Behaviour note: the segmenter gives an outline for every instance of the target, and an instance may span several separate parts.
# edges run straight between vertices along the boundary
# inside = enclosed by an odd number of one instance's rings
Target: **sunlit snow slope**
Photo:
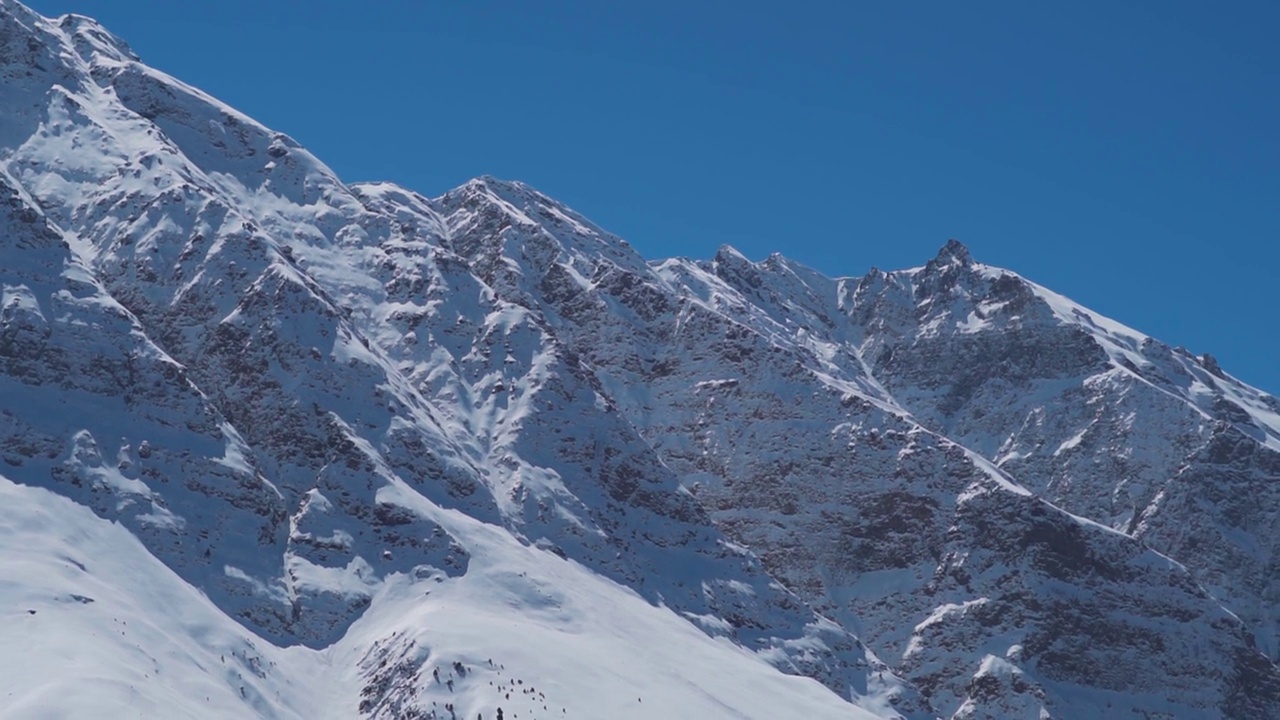
[[[323,651],[276,647],[249,633],[156,559],[128,531],[63,498],[0,478],[0,602],[4,615],[0,644],[0,704],[5,718],[96,717],[129,718],[294,718],[413,717],[410,708],[434,709],[444,718],[451,703],[460,717],[493,717],[500,706],[508,717],[629,718],[666,717],[817,717],[870,718],[813,681],[781,675],[746,651],[703,634],[688,623],[574,564],[518,544],[507,534],[454,513],[446,520],[477,549],[476,570],[455,581],[431,572],[401,577],[387,583],[345,639]]]

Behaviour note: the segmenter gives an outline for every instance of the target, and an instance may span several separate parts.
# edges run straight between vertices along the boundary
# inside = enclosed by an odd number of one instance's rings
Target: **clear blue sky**
[[[1168,342],[1216,355],[1228,371],[1273,392],[1280,392],[1280,282],[1280,4],[1273,2],[827,2],[539,0],[348,0],[175,2],[171,0],[28,0],[47,16],[72,11],[94,16],[131,43],[145,61],[204,89],[305,144],[347,180],[390,179],[432,196],[482,173],[529,182],[627,238],[647,256],[709,256],[725,242],[758,259],[776,250],[832,275],[922,264],[951,236],[963,240],[980,261],[1010,268]]]

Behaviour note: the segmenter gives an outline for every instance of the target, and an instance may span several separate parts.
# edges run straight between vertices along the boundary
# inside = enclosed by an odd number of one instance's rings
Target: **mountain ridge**
[[[73,16],[47,21],[12,0],[0,0],[0,103],[16,110],[0,121],[3,282],[0,446],[13,487],[52,491],[125,528],[229,620],[208,620],[295,677],[331,655],[332,717],[437,717],[447,702],[465,714],[493,713],[502,676],[474,647],[520,658],[527,677],[565,689],[561,715],[611,703],[610,717],[707,717],[718,711],[764,717],[803,706],[816,716],[1044,718],[1127,711],[1154,717],[1270,717],[1280,702],[1274,572],[1280,402],[1227,376],[1215,363],[1167,347],[1008,272],[980,264],[954,239],[920,269],[830,279],[776,254],[756,263],[726,245],[710,260],[645,260],[623,240],[526,184],[482,176],[432,199],[389,183],[345,183],[299,144],[141,62],[97,23]],[[626,643],[603,621],[609,602],[671,645],[647,649],[670,664],[686,651],[731,665],[782,700],[734,703],[744,686],[702,675],[654,707],[685,667],[624,667]],[[543,668],[517,646],[522,631],[546,644],[577,629],[603,661],[556,656],[609,693]],[[225,695],[221,712],[291,718],[301,700],[264,681]],[[448,663],[460,661],[493,682],[474,685]],[[470,618],[467,633],[450,634],[451,616]],[[642,686],[648,707],[619,703]],[[465,697],[433,678],[443,668]],[[396,613],[440,622],[407,625]],[[449,637],[449,658],[429,649]]]

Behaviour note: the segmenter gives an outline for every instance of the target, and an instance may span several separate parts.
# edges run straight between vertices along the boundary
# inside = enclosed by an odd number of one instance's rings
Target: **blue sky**
[[[529,182],[627,238],[645,255],[709,257],[725,242],[758,259],[776,250],[832,275],[923,264],[951,236],[966,242],[978,260],[1010,268],[1169,343],[1216,355],[1228,371],[1273,392],[1280,392],[1280,326],[1276,276],[1280,245],[1280,5],[1269,2],[832,2],[525,0],[351,0],[175,2],[164,0],[28,0],[47,16],[70,11],[96,16],[148,61],[302,141],[347,180],[390,179],[432,196],[482,173]]]

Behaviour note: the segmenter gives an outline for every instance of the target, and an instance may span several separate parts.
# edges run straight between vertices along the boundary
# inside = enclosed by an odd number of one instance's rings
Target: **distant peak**
[[[563,208],[562,204],[524,182],[502,179],[487,174],[473,178],[448,194],[459,193],[466,195],[485,195],[501,199],[517,206],[530,202]]]
[[[969,250],[964,244],[954,238],[948,240],[946,244],[940,249],[937,255],[936,260],[943,263],[954,262],[964,265],[970,264],[973,260]]]
[[[54,19],[46,18],[17,0],[0,0],[0,65],[14,62],[31,64],[30,53],[43,51],[50,60],[56,60],[61,50],[60,43],[69,38],[75,52],[87,60],[94,54],[100,53],[114,60],[138,60],[137,56],[124,41],[108,31],[94,19],[78,14],[65,14]],[[14,39],[23,38],[27,60],[15,55],[14,50],[24,47]]]
[[[468,181],[463,187],[474,189],[487,189],[493,191],[523,191],[531,189],[526,185],[518,181],[503,180],[492,175],[485,174],[474,178]]]
[[[740,264],[752,264],[749,259],[734,247],[728,244],[722,244],[718,249],[714,258],[717,263],[725,264],[725,263],[737,265]]]
[[[131,60],[139,60],[138,56],[126,42],[109,31],[99,22],[92,18],[82,15],[71,13],[63,15],[56,20],[57,25],[65,31],[88,41],[99,49],[116,54]]]

